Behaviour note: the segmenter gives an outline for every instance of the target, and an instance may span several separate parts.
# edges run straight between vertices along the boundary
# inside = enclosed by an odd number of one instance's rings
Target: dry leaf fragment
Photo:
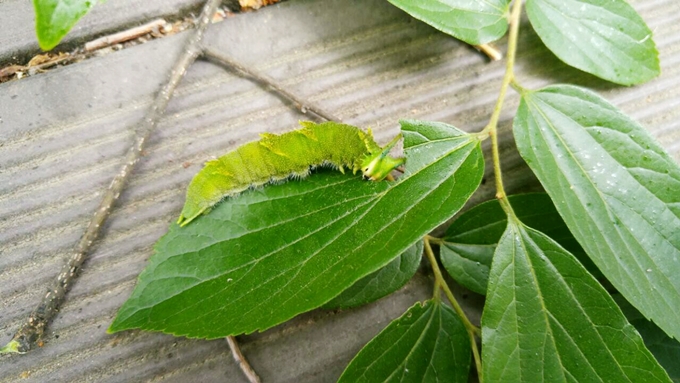
[[[4,68],[0,68],[0,82],[4,81],[11,78],[14,75],[21,71],[26,69],[26,67],[19,65],[11,65],[9,66]]]
[[[281,0],[239,0],[239,3],[243,11],[244,10],[250,10],[248,9],[256,10],[264,6],[270,5],[278,2]]]
[[[44,67],[47,66],[44,64],[54,63],[58,62],[70,56],[68,53],[61,52],[59,53],[49,53],[39,54],[35,56],[31,59],[27,65],[28,67],[32,67],[40,65]]]

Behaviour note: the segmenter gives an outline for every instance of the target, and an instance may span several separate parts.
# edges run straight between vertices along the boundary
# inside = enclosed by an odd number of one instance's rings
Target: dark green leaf
[[[365,182],[358,178],[327,171],[304,180],[265,187],[222,202],[209,214],[182,229],[174,224],[159,242],[132,295],[119,311],[109,331],[139,328],[195,337],[214,338],[266,329],[326,303],[363,277],[386,265],[423,236],[458,211],[481,182],[484,166],[479,140],[449,125],[402,120],[407,163],[404,175],[395,182]]]
[[[648,320],[619,294],[615,294],[613,297],[622,310],[629,322],[637,329],[644,341],[647,347],[666,370],[669,375],[674,382],[680,382],[680,342],[667,336],[662,330],[653,323]]]
[[[361,279],[338,296],[323,306],[324,309],[349,308],[363,305],[372,302],[390,294],[405,285],[413,276],[419,267],[423,251],[423,243],[421,239],[413,245],[383,268]]]
[[[36,31],[40,47],[44,50],[49,50],[55,47],[61,40],[71,29],[80,18],[85,15],[96,2],[96,0],[33,0],[36,17]]]
[[[628,85],[645,82],[659,75],[660,69],[657,50],[652,37],[652,33],[643,20],[625,0],[527,0],[526,5],[527,12],[532,25],[546,46],[558,57],[567,64],[599,77],[619,84]]]
[[[440,251],[442,263],[450,275],[459,283],[469,289],[480,294],[486,294],[488,274],[495,248],[507,225],[507,217],[497,200],[491,200],[478,205],[458,217],[446,231]],[[509,196],[509,200],[517,216],[523,223],[532,228],[539,229],[573,254],[592,272],[597,272],[592,262],[585,254],[583,250],[571,234],[556,210],[548,195],[544,193],[531,193]]]
[[[394,5],[400,8],[415,18],[424,22],[445,33],[451,35],[472,45],[478,45],[497,40],[505,34],[508,28],[507,16],[509,0],[487,0],[483,1],[475,0],[388,0]]]
[[[479,294],[485,295],[488,279],[489,270],[496,245],[492,244],[487,245],[477,244],[451,243],[443,243],[440,248],[440,255],[443,266],[454,280],[466,288]]]
[[[487,299],[482,319],[482,357],[485,382],[646,382],[670,382],[668,376],[646,348],[638,333],[626,320],[618,307],[606,291],[580,264],[573,256],[544,234],[511,220],[496,249],[490,273]]]
[[[471,358],[469,338],[465,328],[455,312],[448,306],[438,301],[429,300],[424,303],[418,303],[389,325],[360,351],[345,370],[337,383],[382,382],[426,382],[467,383]]]
[[[555,203],[557,209],[575,237],[608,280],[638,309],[677,340],[680,336],[680,229],[680,168],[644,129],[594,93],[573,86],[554,86],[543,90],[524,93],[514,124],[514,132],[519,150]]]

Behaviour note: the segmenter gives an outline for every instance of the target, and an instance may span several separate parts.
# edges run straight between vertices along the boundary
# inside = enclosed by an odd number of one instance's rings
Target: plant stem
[[[425,253],[432,267],[435,278],[435,290],[433,295],[435,299],[439,299],[439,286],[443,290],[446,296],[453,308],[460,318],[469,335],[472,351],[480,382],[483,381],[482,377],[481,360],[476,340],[476,336],[481,336],[481,332],[480,328],[471,323],[454,296],[451,290],[445,280],[437,262],[430,244],[430,240],[435,238],[426,235],[423,239]]]
[[[513,78],[510,84],[510,85],[515,91],[521,95],[523,95],[528,92],[528,90],[524,88],[517,82],[515,78]]]
[[[501,60],[503,57],[502,53],[496,48],[493,45],[489,44],[480,44],[482,45],[477,45],[473,46],[474,48],[483,53],[487,56],[490,60],[495,61]]]
[[[444,291],[454,309],[461,318],[466,328],[470,329],[474,334],[479,334],[480,329],[471,323],[458,303],[444,278],[440,268],[439,267],[430,244],[430,236],[425,236],[424,240],[425,252],[432,266],[434,273],[436,282]]]
[[[251,68],[240,64],[226,55],[209,48],[205,47],[202,53],[202,58],[214,64],[219,65],[226,69],[248,78],[267,88],[272,90],[286,99],[292,101],[300,112],[305,114],[309,111],[321,118],[330,121],[341,121],[340,118],[325,110],[322,107],[291,92],[272,78]]]
[[[435,237],[428,235],[428,239],[431,244],[435,244],[441,246],[444,242],[445,241],[441,238]]]
[[[241,352],[239,344],[234,336],[228,336],[226,338],[234,359],[250,383],[260,383],[261,381],[257,374],[250,365],[245,357]]]
[[[510,25],[506,66],[506,71],[502,81],[500,92],[490,120],[487,126],[480,132],[480,136],[490,135],[492,142],[492,151],[496,188],[496,198],[500,200],[504,210],[511,209],[509,204],[505,203],[506,198],[506,194],[503,186],[497,134],[498,136],[497,126],[505,99],[508,87],[514,80],[514,67],[516,55],[520,18],[522,4],[522,0],[516,0],[513,4],[510,19]]]
[[[119,196],[125,187],[136,164],[141,157],[143,149],[150,134],[154,129],[163,114],[174,91],[187,69],[200,53],[199,43],[217,7],[221,0],[207,0],[204,6],[196,29],[186,42],[184,50],[178,58],[171,72],[169,80],[156,96],[154,101],[144,118],[137,127],[134,142],[127,152],[125,163],[112,181],[74,252],[59,274],[51,287],[23,325],[16,333],[11,341],[1,349],[0,353],[14,352],[23,353],[30,351],[36,344],[40,344],[42,336],[47,326],[56,314],[66,294],[75,282],[79,274],[78,272],[89,254],[92,245],[99,236],[102,227]]]

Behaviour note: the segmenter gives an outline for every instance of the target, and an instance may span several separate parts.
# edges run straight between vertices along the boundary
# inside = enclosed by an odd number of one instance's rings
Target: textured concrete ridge
[[[244,381],[231,359],[225,341],[202,341],[134,331],[111,335],[104,333],[118,308],[129,295],[155,244],[180,211],[186,184],[204,161],[257,137],[257,132],[284,132],[306,117],[258,86],[205,62],[197,62],[187,73],[109,221],[101,239],[45,339],[45,347],[23,356],[0,357],[0,382]],[[0,341],[3,345],[30,312],[83,231],[103,192],[122,162],[134,128],[165,78],[187,34],[182,33],[17,81],[0,84]],[[473,49],[414,20],[382,0],[301,0],[286,2],[251,13],[240,14],[208,28],[207,44],[279,80],[289,89],[322,105],[348,123],[374,127],[379,142],[395,134],[398,117],[439,120],[472,132],[487,124],[504,70],[504,62],[490,63]],[[338,312],[314,311],[263,333],[242,337],[243,350],[266,382],[334,382],[353,355],[391,320],[430,294],[431,280],[419,274],[397,294],[357,310]],[[632,3],[654,32],[662,63],[662,76],[646,84],[628,88],[611,85],[561,64],[539,41],[526,22],[522,25],[516,73],[521,84],[533,88],[557,82],[569,82],[591,87],[645,126],[677,160],[680,155],[680,4],[673,0],[636,1]],[[508,191],[536,188],[535,180],[517,155],[508,128],[519,98],[511,92],[501,119],[502,156]],[[478,315],[479,297],[459,289],[473,316]],[[479,201],[494,194],[488,181],[474,198]],[[4,25],[0,34],[0,56],[13,49],[3,44],[8,39]],[[0,2],[0,14],[10,4],[18,4],[17,0]],[[172,4],[199,3],[176,1]]]
[[[61,44],[67,44],[85,41],[92,37],[138,25],[155,18],[172,16],[176,17],[184,13],[198,10],[204,1],[200,0],[116,0],[102,2],[94,6],[90,12],[82,18],[63,40]],[[0,66],[8,62],[15,63],[22,61],[27,56],[40,52],[35,35],[35,19],[32,2],[21,0],[5,0],[0,2]]]

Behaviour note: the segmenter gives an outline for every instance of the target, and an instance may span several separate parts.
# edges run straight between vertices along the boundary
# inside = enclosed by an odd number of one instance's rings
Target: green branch
[[[507,201],[502,179],[498,141],[498,123],[508,88],[512,82],[514,85],[514,67],[516,55],[522,1],[516,0],[513,5],[510,17],[510,25],[506,66],[506,71],[502,81],[500,92],[490,120],[487,125],[479,134],[483,139],[490,135],[492,142],[492,154],[496,187],[496,198],[500,200],[501,205],[508,214],[514,216],[511,206]]]
[[[479,381],[483,381],[482,378],[481,359],[476,339],[477,336],[481,337],[481,329],[470,322],[467,316],[455,298],[451,290],[445,280],[442,273],[430,244],[430,240],[439,240],[428,235],[423,238],[425,253],[432,267],[435,279],[435,288],[433,294],[434,299],[439,299],[440,294],[439,287],[443,290],[447,298],[451,304],[454,310],[458,315],[467,331],[470,338],[470,344],[478,373]]]

